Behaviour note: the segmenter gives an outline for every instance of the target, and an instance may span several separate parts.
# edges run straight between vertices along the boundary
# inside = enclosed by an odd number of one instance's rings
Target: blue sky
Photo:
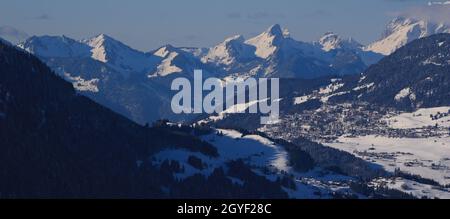
[[[265,30],[268,26],[277,23],[289,29],[293,37],[299,40],[310,41],[316,39],[326,32],[332,31],[346,37],[351,36],[363,43],[367,43],[378,38],[389,20],[397,14],[415,7],[425,6],[428,1],[414,0],[269,0],[138,0],[2,0],[0,10],[0,26],[12,28],[30,35],[65,35],[77,39],[89,37],[102,33],[110,35],[137,49],[147,51],[165,44],[172,44],[176,46],[199,46],[204,47],[211,46],[221,41],[226,37],[241,33],[247,38]]]

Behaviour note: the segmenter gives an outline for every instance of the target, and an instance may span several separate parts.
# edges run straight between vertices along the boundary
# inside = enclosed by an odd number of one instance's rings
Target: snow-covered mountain
[[[249,39],[239,36],[230,37],[212,48],[178,48],[170,45],[166,45],[149,52],[138,51],[111,37],[103,34],[84,40],[76,40],[63,36],[33,36],[17,46],[39,57],[51,67],[54,71],[73,84],[78,91],[92,98],[98,102],[140,123],[150,122],[160,118],[168,118],[174,120],[186,120],[186,115],[182,116],[171,114],[169,109],[171,96],[170,83],[173,78],[181,76],[191,79],[195,69],[202,69],[205,74],[221,78],[254,76],[259,77],[302,78],[314,78],[331,75],[359,73],[382,56],[369,52],[363,51],[358,43],[353,40],[344,40],[333,34],[329,34],[318,42],[303,42],[293,39],[286,29],[282,29],[280,25],[273,25],[259,35]]]
[[[163,77],[171,76],[180,76],[180,74],[185,77],[191,78],[195,69],[202,69],[206,73],[220,73],[220,71],[213,68],[204,63],[197,57],[189,51],[186,51],[181,48],[177,48],[171,45],[166,45],[154,51],[149,53],[158,60],[157,64],[152,70],[147,73],[148,78],[155,79]]]
[[[266,31],[257,36],[246,41],[246,43],[255,47],[256,48],[255,55],[261,58],[266,59],[273,55],[277,50],[279,50],[282,45],[284,40],[288,38],[288,35],[283,34],[283,32],[280,26],[281,25],[276,24],[267,29]]]
[[[165,126],[143,127],[82,96],[78,95],[70,84],[54,74],[52,70],[34,56],[0,42],[0,131],[0,163],[2,167],[0,185],[2,199],[21,198],[199,198],[295,198],[294,194],[309,194],[311,198],[320,198],[316,191],[321,191],[324,197],[332,198],[337,189],[325,188],[313,182],[293,187],[294,179],[275,168],[272,175],[266,171],[264,176],[259,175],[259,170],[269,169],[273,163],[279,167],[285,167],[287,160],[287,153],[281,146],[275,145],[267,139],[255,135],[245,138],[237,131],[222,137],[212,131],[203,137],[191,135],[195,132],[192,128],[185,131],[177,125],[175,129]],[[311,159],[304,161],[308,154],[301,151],[296,151],[297,169],[303,172],[313,168],[314,164]],[[340,191],[344,195],[349,192],[348,185],[344,181]],[[337,183],[346,177],[327,171],[331,177],[336,176]],[[236,155],[230,151],[245,146],[249,146]],[[187,154],[186,159],[175,159],[177,154]],[[267,153],[264,157],[259,158],[252,153]],[[218,141],[214,145],[205,141],[213,141],[215,137]],[[234,143],[240,143],[231,148],[225,146]],[[330,181],[321,174],[321,180]],[[314,173],[320,174],[325,171],[316,170]],[[248,165],[259,164],[258,168]],[[279,181],[278,177],[283,178],[284,182]],[[241,162],[248,159],[251,163]],[[203,175],[190,174],[198,172]]]
[[[362,69],[379,60],[382,56],[363,51],[361,45],[353,39],[342,39],[337,35],[329,33],[316,42],[301,42],[290,37],[288,30],[282,29],[280,25],[273,25],[261,34],[247,40],[239,35],[228,38],[223,42],[211,48],[206,49],[198,48],[178,48],[168,45],[147,53],[135,50],[105,34],[101,34],[92,38],[79,41],[63,36],[52,36],[32,37],[17,46],[44,59],[61,58],[82,59],[89,58],[104,63],[127,77],[131,73],[142,73],[153,79],[160,77],[165,77],[174,73],[187,73],[192,72],[194,68],[201,68],[211,73],[222,76],[233,75],[251,75],[260,77],[305,78],[314,78],[326,75],[341,74],[351,74],[360,73]]]
[[[450,33],[450,27],[442,23],[436,23],[425,20],[410,18],[400,17],[393,20],[388,24],[384,34],[381,39],[369,45],[365,48],[367,51],[371,51],[382,54],[387,55],[392,53],[401,47],[414,40],[425,37],[435,34],[442,33]]]
[[[354,40],[342,38],[335,34],[327,33],[316,42],[301,42],[293,39],[277,24],[255,37],[247,40],[240,36],[232,37],[212,48],[178,48],[168,45],[147,53],[137,51],[103,34],[89,40],[78,41],[63,37],[35,37],[18,46],[27,51],[39,55],[55,72],[71,83],[81,93],[108,107],[142,124],[164,118],[185,121],[192,118],[173,115],[170,110],[171,93],[167,85],[174,76],[189,76],[196,67],[221,78],[231,75],[243,76],[247,73],[258,76],[282,77],[280,89],[280,121],[263,127],[254,116],[245,114],[219,115],[219,119],[210,122],[221,128],[200,136],[210,154],[193,150],[169,148],[153,155],[150,162],[179,181],[200,175],[221,182],[220,191],[235,191],[223,188],[231,182],[249,188],[259,196],[265,192],[279,195],[285,192],[291,197],[332,198],[341,195],[360,198],[376,197],[375,191],[380,192],[381,197],[388,197],[384,193],[402,197],[412,194],[417,197],[449,197],[448,180],[449,159],[448,140],[450,94],[449,85],[450,34],[440,34],[413,41],[367,69],[369,59],[383,57],[371,51],[364,51],[364,47]],[[79,116],[75,113],[51,120],[41,120],[39,115],[59,115],[59,113],[48,114],[47,109],[72,112],[80,107],[84,109],[82,119],[98,126],[97,117],[114,127],[103,108],[94,110],[77,101],[69,104],[67,96],[58,88],[58,92],[47,92],[54,87],[43,86],[46,90],[45,95],[53,94],[64,103],[56,108],[51,104],[34,113],[40,107],[24,107],[33,111],[29,121],[40,131],[50,130],[45,123],[72,118],[69,124],[79,132],[79,123],[71,121]],[[161,121],[162,128],[187,136],[207,130],[194,130],[190,127]],[[35,91],[42,90],[34,82],[45,83],[35,74],[27,74],[35,80],[24,80],[16,74],[4,74],[19,85],[25,82]],[[3,65],[9,67],[13,62],[15,70],[22,70],[20,63],[10,61],[14,55],[3,56]],[[4,100],[0,99],[0,123],[12,115],[3,108],[7,95]],[[12,86],[24,101],[18,103],[28,103],[28,94],[23,92],[22,86]],[[132,156],[126,163],[139,168],[144,162]],[[203,194],[204,187],[199,191],[192,191],[180,181],[179,186],[193,193]],[[331,74],[346,74],[364,71],[364,74],[338,77]],[[75,138],[82,141],[96,137],[86,128],[87,138]],[[148,137],[131,142],[135,146],[142,140],[148,142]],[[21,118],[23,109],[11,114]],[[10,119],[8,124],[17,124],[18,119]],[[391,182],[387,186],[395,191],[385,190],[385,182]],[[79,95],[71,92],[71,97],[78,99]],[[117,141],[128,145],[124,138]],[[374,184],[375,190],[365,187]],[[33,73],[35,65],[28,65]],[[397,113],[405,109],[413,112]],[[238,127],[242,132],[230,130]],[[139,129],[128,129],[130,133]],[[203,145],[200,141],[192,145]],[[189,141],[180,139],[183,144]],[[195,179],[192,184],[199,185]]]
[[[156,59],[150,55],[133,49],[119,41],[112,38],[105,34],[101,34],[93,38],[81,41],[90,47],[91,56],[93,59],[110,65],[121,71],[128,72],[140,72],[147,71],[153,67],[156,63]]]
[[[90,56],[90,52],[91,48],[89,46],[65,36],[42,36],[38,37],[34,36],[19,44],[18,43],[18,47],[38,56],[44,58],[81,58],[85,57]]]
[[[392,173],[392,177],[383,177],[372,182],[376,186],[386,186],[397,189],[417,197],[446,198],[450,196],[450,191],[447,187],[450,182],[448,177],[450,164],[449,160],[450,94],[450,51],[450,34],[436,34],[431,36],[415,40],[400,48],[394,53],[371,66],[360,75],[345,76],[340,78],[322,78],[311,80],[280,80],[280,120],[276,123],[262,126],[255,121],[258,115],[248,114],[221,114],[199,121],[223,128],[232,127],[260,131],[274,138],[280,138],[298,145],[304,145],[297,140],[303,138],[329,146],[338,150],[345,151],[374,164],[379,165],[385,170]],[[317,160],[323,159],[326,155],[316,148],[308,151]],[[355,169],[345,159],[341,163],[349,165],[340,169]],[[339,163],[340,156],[334,163]]]
[[[273,25],[260,34],[247,40],[243,37],[239,35],[228,38],[223,42],[209,49],[207,53],[199,53],[201,58],[204,63],[209,63],[223,68],[229,75],[246,76],[292,78],[315,78],[327,75],[342,74],[352,74],[359,73],[369,65],[374,63],[379,60],[382,56],[371,52],[362,51],[362,45],[351,39],[345,40],[334,34],[328,34],[321,38],[320,42],[304,42],[293,39],[290,35],[288,30],[283,28],[279,25]]]
[[[329,51],[337,49],[359,49],[363,46],[361,44],[352,38],[344,39],[343,39],[336,34],[332,32],[327,32],[322,36],[318,42],[322,47],[323,50],[328,52]]]
[[[46,59],[53,58],[67,58],[76,59],[89,58],[104,63],[122,73],[141,72],[151,69],[156,62],[156,59],[150,55],[144,53],[133,49],[118,41],[104,34],[101,34],[90,39],[79,41],[74,40],[65,36],[44,36],[40,37],[34,36],[19,44],[18,47],[38,56]]]
[[[203,57],[202,56],[202,61],[206,63],[214,63],[219,66],[222,65],[226,67],[253,60],[258,58],[255,53],[255,48],[245,43],[245,38],[241,35],[237,35],[227,39],[223,42],[217,45],[210,49],[208,53]]]

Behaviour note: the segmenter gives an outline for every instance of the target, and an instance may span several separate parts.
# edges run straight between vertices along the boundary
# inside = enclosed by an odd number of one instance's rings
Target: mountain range
[[[380,59],[381,55],[370,52],[363,51],[362,46],[352,40],[342,40],[336,35],[329,33],[317,43],[307,43],[294,40],[278,25],[274,25],[261,34],[253,38],[246,40],[241,36],[232,37],[212,48],[176,48],[168,44],[150,52],[140,52],[106,35],[102,34],[90,39],[78,41],[64,36],[52,36],[32,37],[17,46],[38,57],[48,65],[57,73],[68,81],[72,83],[79,92],[112,109],[142,124],[154,121],[160,118],[166,118],[177,121],[188,121],[194,117],[174,114],[169,110],[172,93],[170,89],[170,83],[173,78],[182,76],[192,79],[193,69],[202,69],[204,73],[218,78],[233,77],[250,77],[313,78],[327,75],[360,73],[369,65]]]
[[[16,46],[37,56],[61,76],[71,83],[81,93],[125,116],[141,124],[150,123],[163,117],[175,121],[190,121],[196,117],[192,115],[179,115],[170,112],[170,101],[174,93],[170,89],[170,82],[177,77],[192,79],[194,69],[202,69],[206,77],[211,76],[222,78],[270,77],[308,79],[332,76],[361,74],[371,65],[376,63],[385,55],[415,39],[435,33],[450,31],[446,25],[408,18],[398,18],[390,22],[382,39],[367,46],[362,45],[352,38],[344,39],[331,32],[325,34],[314,42],[304,42],[293,39],[287,30],[278,25],[273,25],[257,36],[247,39],[240,35],[231,37],[211,48],[189,48],[166,45],[149,52],[138,51],[104,34],[88,39],[78,41],[64,36],[34,36]]]
[[[280,104],[281,114],[286,115],[319,108],[326,105],[352,104],[361,103],[390,108],[401,111],[412,111],[422,108],[430,108],[450,105],[450,92],[449,88],[450,82],[449,74],[450,58],[450,34],[443,33],[415,40],[382,59],[377,63],[372,65],[361,74],[341,76],[341,77],[332,76],[306,80],[302,79],[280,79]],[[229,118],[225,116],[214,123],[232,127],[244,127],[250,129],[256,129],[260,126],[252,115],[246,114],[228,114]],[[214,115],[212,118],[218,119]]]
[[[400,18],[391,22],[382,40],[365,47],[352,38],[344,39],[333,33],[327,33],[315,42],[302,42],[291,38],[288,31],[275,24],[250,40],[240,36],[231,37],[211,48],[178,48],[168,44],[149,52],[138,51],[104,34],[80,41],[63,36],[32,37],[16,46],[0,41],[0,166],[4,167],[0,174],[0,198],[15,198],[77,197],[86,198],[364,198],[450,197],[449,184],[450,151],[447,147],[450,109],[449,83],[450,36],[445,25]],[[223,114],[208,116],[173,115],[170,111],[170,82],[181,75],[192,81],[193,69],[201,69],[209,76],[221,78],[280,77],[280,120],[264,126],[258,123],[257,114]],[[187,124],[169,122],[163,118],[179,121],[194,121]]]
[[[247,113],[247,109],[242,109],[240,114],[228,114],[224,113],[200,119],[198,123],[226,129],[235,129],[256,130],[270,137],[282,139],[301,146],[304,139],[320,143],[329,147],[350,153],[373,164],[380,165],[394,176],[372,180],[372,185],[397,189],[420,198],[425,197],[450,198],[449,182],[450,152],[449,146],[450,138],[450,80],[449,73],[450,47],[450,33],[441,33],[414,40],[367,68],[363,73],[355,75],[333,76],[307,80],[301,79],[288,79],[280,80],[280,119],[272,124],[262,125],[257,121],[261,115]],[[304,148],[316,162],[322,161],[324,155],[315,148],[311,149]],[[345,162],[333,159],[334,164],[341,163],[340,170],[347,169]]]
[[[279,140],[271,139],[259,133],[242,133],[237,131],[179,125],[161,121],[151,126],[141,126],[77,93],[73,87],[53,72],[36,57],[0,42],[0,139],[2,143],[0,147],[0,198],[16,199],[25,198],[154,198],[277,198],[307,198],[357,197],[359,190],[352,191],[348,182],[337,188],[327,188],[315,182],[299,182],[296,178],[314,174],[320,179],[335,178],[340,181],[350,179],[358,180],[357,176],[365,178],[386,175],[384,171],[347,153],[327,148],[304,139],[301,147]],[[377,191],[367,188],[370,196],[408,197],[408,195],[390,191]],[[341,163],[325,162],[312,156],[313,152],[305,151],[321,151],[322,157],[329,156],[336,160],[346,162],[339,171]],[[361,180],[354,184],[364,185]]]

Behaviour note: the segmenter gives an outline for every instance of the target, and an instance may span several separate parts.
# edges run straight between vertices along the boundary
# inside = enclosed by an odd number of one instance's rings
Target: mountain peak
[[[340,37],[336,34],[332,32],[327,32],[319,39],[319,43],[324,51],[328,51],[336,49],[340,47],[341,41]]]
[[[333,32],[325,32],[327,33],[323,34],[319,41],[320,42],[326,41],[334,39],[335,41],[335,39],[339,39],[340,37],[336,34]]]
[[[37,54],[42,57],[56,57],[60,58],[77,57],[82,57],[89,56],[90,52],[90,48],[86,45],[77,41],[66,36],[50,36],[47,35],[43,36],[33,36],[29,38],[16,46],[24,50],[33,54]]]
[[[245,40],[243,36],[241,35],[237,35],[230,37],[226,39],[225,39],[224,43],[228,43],[234,41],[240,42],[244,42]]]
[[[398,17],[389,22],[383,35],[381,39],[367,46],[366,50],[387,55],[391,54],[399,48],[414,40],[426,37],[434,34],[443,33],[450,33],[450,27],[449,27],[442,23],[435,23],[430,21],[406,17]]]
[[[85,40],[81,41],[91,48],[91,58],[98,61],[109,64],[114,68],[122,70],[126,72],[139,72],[147,69],[150,64],[150,58],[144,53],[140,51],[134,49],[106,34],[102,33],[90,39]]]
[[[226,39],[221,43],[209,49],[208,53],[202,58],[202,62],[207,63],[212,62],[210,63],[217,63],[215,64],[229,66],[238,62],[243,59],[254,58],[254,50],[252,46],[245,44],[245,38],[241,35],[236,35]]]
[[[107,43],[121,43],[117,40],[116,40],[108,35],[102,33],[100,34],[99,34],[94,37],[83,41],[86,43],[90,46],[95,48],[96,47],[106,46],[104,45]]]
[[[94,39],[112,40],[116,41],[118,40],[116,40],[112,37],[104,33],[101,33],[94,37]]]
[[[283,31],[280,25],[279,24],[275,24],[271,26],[266,30],[266,34],[267,33],[274,36],[283,36]]]
[[[353,38],[343,39],[340,36],[333,32],[327,32],[319,39],[319,44],[322,46],[322,50],[327,51],[327,52],[336,49],[352,49],[356,48],[361,47],[361,44],[360,44],[355,40]]]
[[[165,57],[172,52],[174,52],[178,49],[176,48],[170,44],[167,44],[163,46],[156,50],[153,54],[154,55],[160,57]]]
[[[281,26],[279,24],[275,24],[268,28],[266,31],[259,35],[253,38],[246,41],[247,44],[254,46],[256,50],[255,54],[259,57],[265,59],[272,55],[279,47],[282,41],[286,38],[285,33],[286,35],[286,32],[282,30]]]

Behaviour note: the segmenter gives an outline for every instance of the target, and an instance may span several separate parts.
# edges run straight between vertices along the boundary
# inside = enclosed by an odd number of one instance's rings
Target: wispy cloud
[[[412,17],[410,18],[423,19],[428,20],[437,23],[443,23],[449,25],[450,25],[450,1],[443,1],[439,2],[429,2],[425,5],[412,7],[403,11],[400,11],[391,13],[391,15],[397,16]]]
[[[285,18],[285,15],[281,13],[274,13],[266,11],[257,11],[255,12],[246,13],[236,12],[231,12],[226,14],[226,17],[232,19],[244,19],[256,21],[257,20],[271,19],[278,18]]]
[[[196,35],[187,35],[183,37],[185,38],[183,39],[189,40],[187,41],[191,41],[198,40],[200,37]]]
[[[226,14],[227,18],[233,19],[237,19],[242,17],[242,14],[239,12],[231,12]]]
[[[446,1],[444,2],[429,2],[428,4],[429,6],[436,5],[450,5],[450,1]]]
[[[43,14],[39,15],[35,17],[34,18],[34,19],[39,20],[48,20],[52,19],[50,15],[46,14]]]

